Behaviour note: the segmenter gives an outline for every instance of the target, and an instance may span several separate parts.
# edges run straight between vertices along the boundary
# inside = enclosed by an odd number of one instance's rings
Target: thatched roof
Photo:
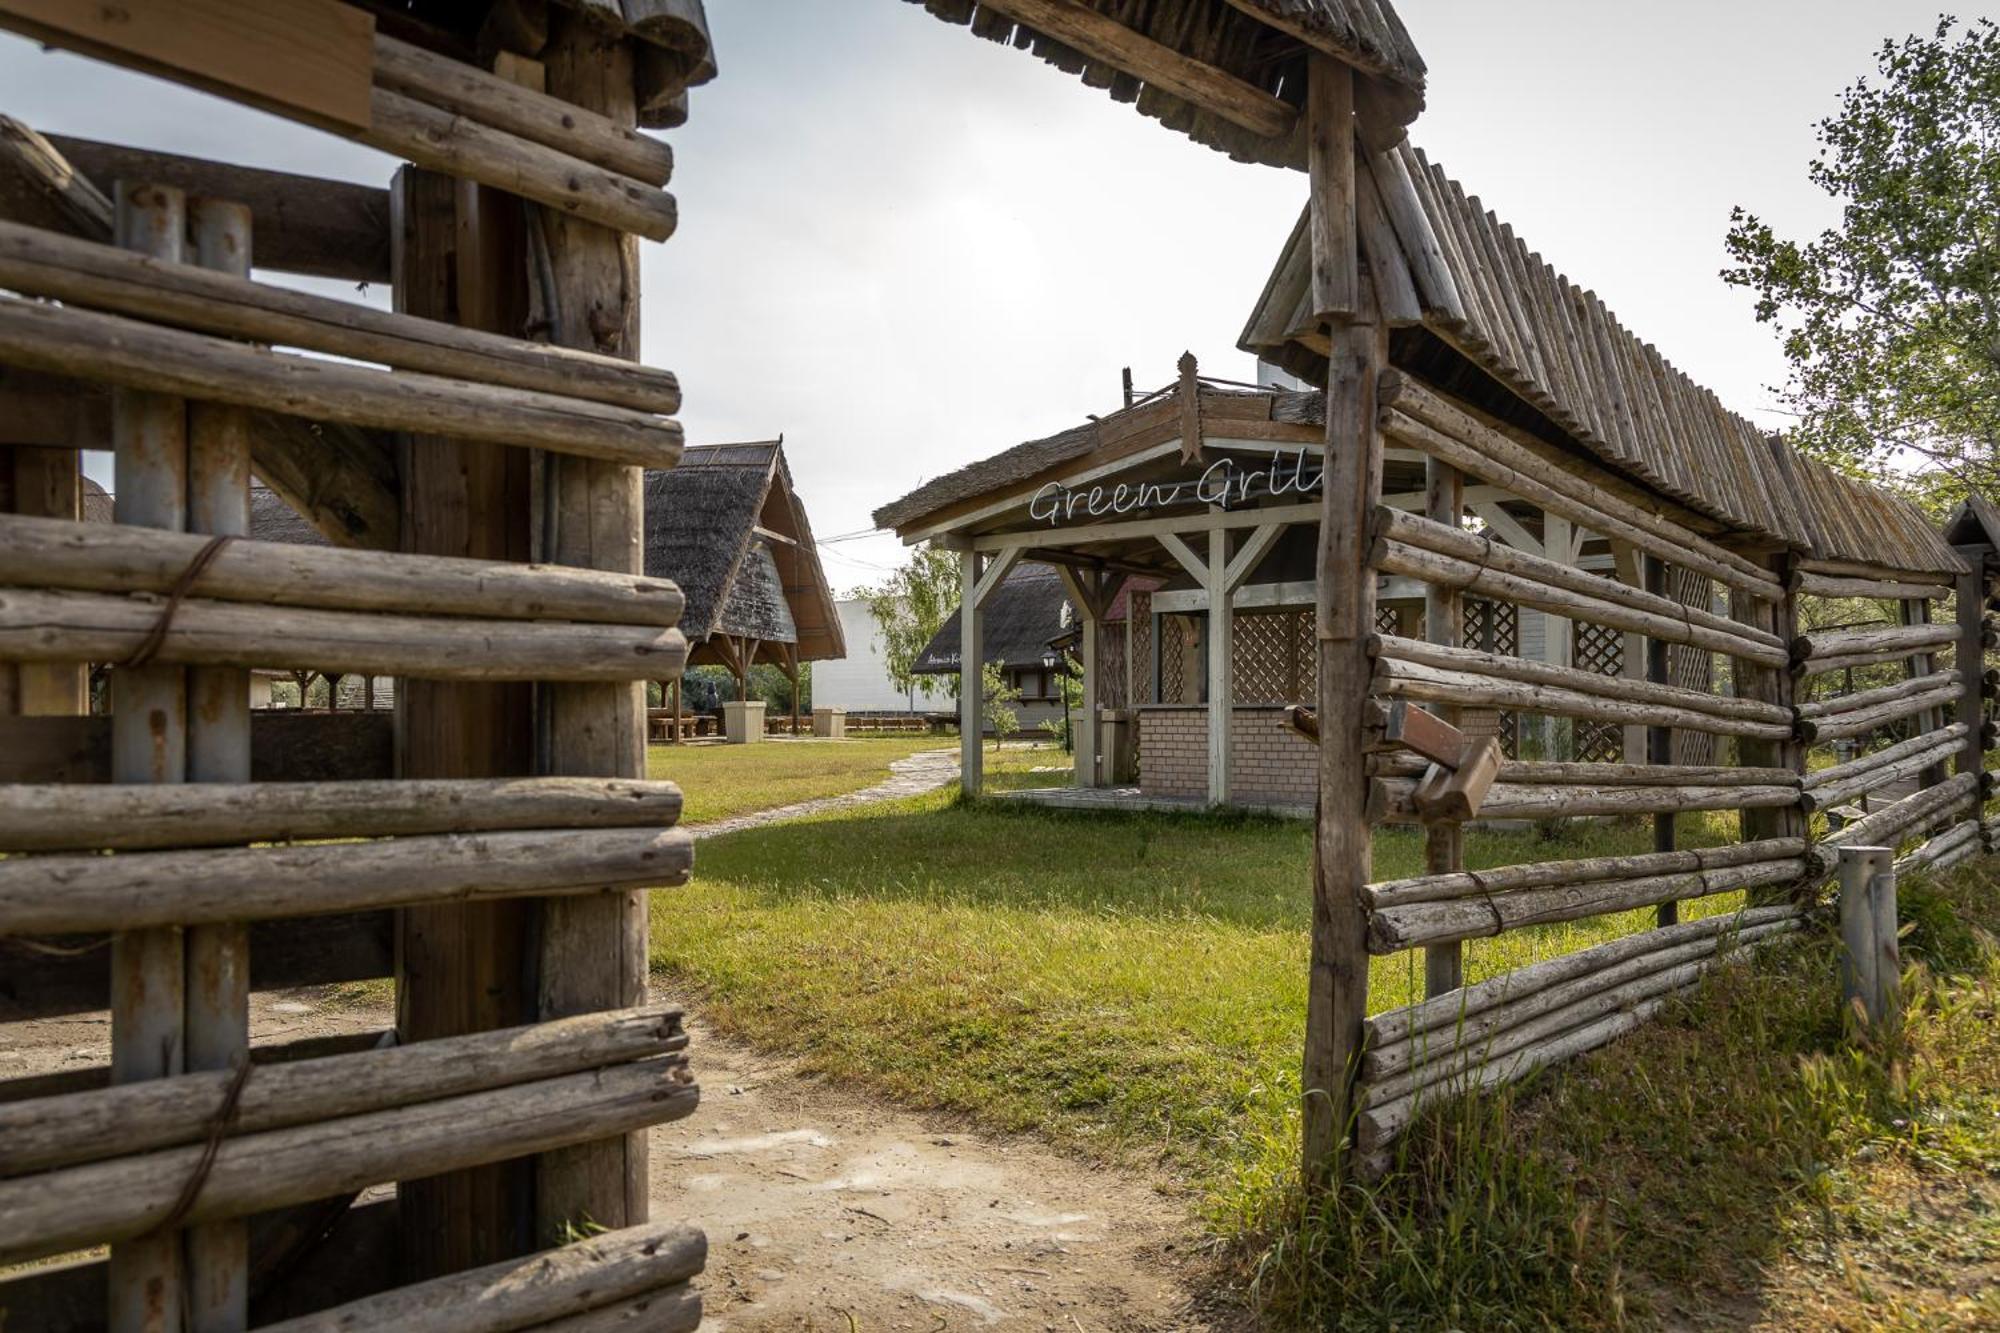
[[[687,600],[681,623],[696,662],[716,660],[702,645],[715,635],[731,635],[769,645],[796,645],[802,662],[844,657],[845,649],[831,590],[818,557],[803,504],[796,494],[780,441],[689,447],[677,468],[646,473],[647,522],[645,572],[676,581]]]
[[[1619,322],[1597,297],[1560,274],[1422,153],[1406,143],[1372,161],[1362,193],[1364,213],[1379,208],[1376,199],[1406,199],[1410,210],[1386,209],[1381,227],[1362,226],[1363,254],[1369,268],[1396,275],[1377,290],[1402,290],[1412,304],[1394,321],[1410,327],[1395,344],[1394,361],[1519,426],[1573,442],[1625,474],[1735,529],[1779,540],[1823,558],[1858,559],[1906,570],[1954,570],[1958,562],[1921,511],[1876,488],[1841,477],[1794,454],[1697,384]],[[1242,335],[1240,347],[1318,383],[1325,379],[1325,335],[1308,306],[1310,241],[1302,214]],[[1407,258],[1426,251],[1443,259],[1441,274]]]
[[[1987,545],[2000,552],[2000,509],[1980,495],[1972,494],[1959,504],[1947,520],[1944,527],[1944,539],[1954,545]]]
[[[992,593],[984,611],[983,641],[985,661],[1007,667],[1038,667],[1052,652],[1050,644],[1069,630],[1073,618],[1058,571],[1051,566],[1023,562]],[[920,652],[912,669],[915,674],[955,674],[961,666],[962,623],[958,608],[954,608],[930,643]]]
[[[1364,118],[1390,137],[1415,120],[1423,108],[1426,71],[1423,60],[1389,0],[1089,0],[1086,15],[1042,0],[916,0],[941,20],[970,27],[974,35],[1026,50],[1196,141],[1243,161],[1302,168],[1306,159],[1302,115],[1307,57],[1314,50],[1334,57],[1356,69]],[[1220,81],[1238,118],[1198,105],[1176,81],[1187,70]]]

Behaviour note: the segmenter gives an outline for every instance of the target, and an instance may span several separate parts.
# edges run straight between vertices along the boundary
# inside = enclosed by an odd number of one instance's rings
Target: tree
[[[954,553],[929,544],[916,550],[908,562],[880,587],[861,590],[878,627],[877,645],[893,682],[913,700],[918,689],[928,697],[938,692],[956,693],[956,676],[917,675],[913,670],[918,658],[959,602],[961,578],[959,557]]]
[[[1019,730],[1019,717],[1012,706],[1022,699],[1022,690],[1009,685],[1000,663],[986,663],[982,668],[981,704],[983,724],[994,732],[997,751],[1004,740]]]
[[[1843,205],[1841,223],[1804,244],[1778,237],[1767,223],[1739,205],[1726,242],[1736,266],[1722,271],[1725,282],[1757,292],[1757,318],[1776,327],[1792,372],[1780,395],[1799,415],[1793,439],[1803,450],[1847,471],[1895,484],[1937,509],[2000,478],[1995,446],[2000,443],[2000,29],[1984,18],[1963,29],[1946,16],[1931,36],[1884,42],[1878,56],[1879,79],[1861,78],[1843,93],[1839,113],[1818,125],[1820,152],[1807,169],[1811,181]]]

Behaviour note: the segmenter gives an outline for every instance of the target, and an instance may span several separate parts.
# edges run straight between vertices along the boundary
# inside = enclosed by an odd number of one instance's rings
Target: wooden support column
[[[1906,626],[1931,624],[1931,605],[1927,598],[1899,598],[1898,613],[1899,623]],[[1908,678],[1932,675],[1936,669],[1936,654],[1929,652],[1913,654],[1906,662],[1906,674]],[[1918,776],[1918,786],[1925,788],[1934,786],[1946,779],[1949,773],[1949,763],[1941,761],[1924,769]],[[1913,719],[1913,726],[1918,733],[1932,732],[1942,726],[1942,710],[1925,710]]]
[[[1769,564],[1779,586],[1786,589],[1779,601],[1769,603],[1751,597],[1738,588],[1730,593],[1730,618],[1777,635],[1789,644],[1797,635],[1797,594],[1791,590],[1790,556],[1777,556]],[[1785,668],[1763,667],[1737,658],[1733,664],[1739,697],[1789,708],[1794,704],[1796,678]],[[1740,811],[1741,836],[1745,841],[1806,836],[1806,818],[1796,804],[1783,807]],[[1805,748],[1793,740],[1772,741],[1737,738],[1738,763],[1747,766],[1787,768],[1803,776]],[[1747,896],[1753,905],[1785,900],[1787,885],[1776,889],[1750,890]]]
[[[401,312],[493,331],[518,333],[526,319],[527,246],[519,200],[435,173],[405,166],[392,184],[395,307]],[[536,1016],[526,943],[533,903],[512,901],[404,909],[398,916],[397,1037],[406,1043],[524,1024]],[[530,477],[527,450],[427,436],[404,441],[398,453],[404,500],[400,528],[404,551],[521,562],[530,558]],[[533,691],[528,685],[404,680],[397,687],[398,776],[405,778],[526,776],[533,772]],[[532,1162],[509,1162],[402,1182],[398,1192],[406,1279],[419,1280],[518,1255],[534,1248]]]
[[[1098,725],[1097,695],[1102,683],[1100,678],[1103,617],[1117,584],[1098,571],[1057,565],[1065,591],[1078,616],[1079,654],[1082,665],[1082,700],[1078,714],[1072,720],[1074,786],[1085,788],[1099,786],[1097,757]],[[1064,688],[1063,680],[1059,678],[1057,688]],[[1065,670],[1059,662],[1058,672]]]
[[[189,1071],[230,1069],[249,1058],[249,954],[247,925],[239,922],[191,928],[186,935],[186,1064]],[[189,531],[243,537],[250,531],[251,443],[248,411],[213,402],[189,405]],[[234,667],[206,667],[189,670],[188,780],[241,783],[251,781],[250,671]],[[191,1333],[240,1333],[248,1322],[249,1260],[246,1222],[238,1219],[195,1227],[187,1234],[188,1311]],[[201,198],[190,209],[196,264],[247,279],[251,265],[251,211],[242,204]]]
[[[1463,598],[1458,590],[1433,583],[1425,584],[1425,638],[1431,643],[1451,647],[1463,646]],[[1435,459],[1426,458],[1426,517],[1456,530],[1461,526],[1463,507],[1463,479],[1458,470]],[[1459,988],[1463,985],[1463,943],[1455,942],[1425,947],[1425,992],[1427,999]],[[1433,875],[1463,870],[1463,825],[1456,822],[1437,822],[1426,827],[1426,869]],[[1460,707],[1445,704],[1434,709],[1443,720],[1457,727],[1463,718]]]
[[[1229,559],[1228,535],[1222,528],[1210,531],[1206,573],[1207,607],[1208,779],[1208,801],[1211,806],[1226,806],[1232,797],[1230,765],[1234,698],[1233,648],[1234,640],[1234,599],[1227,575]]]
[[[1645,680],[1657,684],[1669,684],[1669,644],[1663,640],[1646,638],[1645,643]],[[1654,726],[1645,729],[1645,763],[1668,764],[1673,762],[1673,733],[1670,727]],[[1653,815],[1654,851],[1662,852],[1675,850],[1677,839],[1676,818],[1671,812]],[[1667,596],[1667,566],[1660,558],[1646,555],[1642,563],[1644,591]],[[1675,925],[1679,919],[1679,904],[1670,900],[1656,908],[1656,923],[1661,926]]]
[[[184,1070],[184,935],[178,927],[116,933],[111,944],[111,1077],[115,1084],[179,1075]],[[181,530],[186,528],[188,469],[187,410],[184,400],[120,389],[113,394],[114,512],[117,523]],[[113,667],[111,675],[113,781],[178,784],[186,778],[186,681],[183,669],[169,666]],[[108,1326],[113,1333],[157,1333],[181,1329],[184,1298],[181,1234],[156,1232],[111,1246],[108,1270]],[[119,182],[114,196],[116,242],[170,264],[185,260],[185,198],[178,190]]]
[[[1023,548],[1013,547],[993,554],[982,566],[980,553],[968,550],[962,553],[960,704],[961,748],[961,788],[967,796],[978,796],[983,788],[983,753],[981,749],[983,725],[984,604],[1020,561]]]
[[[541,903],[538,1016],[541,1020],[641,1004],[646,996],[648,935],[645,892],[626,891],[549,899]],[[534,208],[547,244],[552,342],[636,362],[640,355],[640,272],[636,237],[538,205]],[[582,458],[552,456],[545,483],[553,488],[557,532],[542,534],[551,561],[630,574],[644,573],[644,469]],[[542,1155],[538,1160],[536,1245],[561,1245],[576,1228],[594,1225],[617,1229],[648,1220],[648,1138],[640,1131]],[[632,683],[547,685],[548,756],[552,774],[639,779],[645,777],[645,686]],[[552,12],[552,39],[545,53],[548,93],[629,128],[636,124],[632,47],[614,27],[587,21],[579,11]]]
[[[1958,577],[1956,585],[1957,622],[1959,633],[1955,662],[1963,682],[1955,720],[1966,725],[1967,735],[1956,762],[1957,773],[1980,773],[1985,767],[1985,746],[1982,734],[1984,707],[1982,684],[1985,662],[1983,627],[1988,584],[1988,567],[1995,555],[1993,548],[1983,545],[1958,546],[1956,550],[1969,566],[1969,572]]]
[[[1309,1189],[1327,1184],[1350,1128],[1353,1084],[1362,1044],[1369,975],[1361,887],[1370,879],[1372,855],[1361,721],[1372,675],[1366,647],[1373,625],[1376,579],[1367,566],[1368,518],[1380,497],[1382,446],[1376,411],[1376,380],[1386,360],[1386,341],[1369,295],[1353,301],[1343,319],[1341,286],[1356,264],[1352,71],[1337,60],[1316,52],[1308,56],[1307,106],[1314,306],[1329,322],[1331,352],[1327,375],[1325,475],[1317,563],[1319,789],[1313,869],[1310,973],[1302,1077],[1303,1106],[1302,1173]]]
[[[1620,582],[1633,589],[1645,590],[1644,553],[1629,543],[1613,540],[1611,544],[1615,575]],[[1637,631],[1626,631],[1621,638],[1620,677],[1632,681],[1647,681],[1647,636]],[[1621,752],[1623,763],[1646,762],[1648,729],[1643,723],[1632,723],[1622,727]]]
[[[0,466],[11,473],[11,507],[15,514],[76,520],[82,518],[80,453],[74,448],[16,444],[0,449]],[[77,716],[88,712],[88,667],[79,663],[21,663],[0,666],[0,674],[14,677],[13,711],[23,716]],[[110,446],[108,437],[89,442],[92,449]],[[0,420],[0,443],[6,440],[8,423]]]

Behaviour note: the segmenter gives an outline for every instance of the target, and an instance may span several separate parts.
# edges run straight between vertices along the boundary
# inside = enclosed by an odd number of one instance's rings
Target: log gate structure
[[[315,0],[95,5],[5,0],[0,25],[48,44],[184,83],[379,149],[405,161],[385,190],[0,128],[0,744],[11,785],[0,786],[0,1019],[110,1009],[108,1064],[0,1085],[0,1264],[73,1257],[0,1280],[0,1323],[25,1330],[694,1328],[707,1241],[695,1228],[649,1219],[646,1130],[695,1109],[680,1012],[647,999],[647,890],[683,884],[693,861],[678,788],[644,775],[644,681],[677,679],[686,656],[679,588],[644,571],[642,475],[681,456],[676,377],[638,364],[638,244],[674,231],[670,147],[637,131],[683,123],[688,89],[715,74],[700,0],[373,4]],[[250,716],[249,672],[283,666],[396,678],[394,752],[310,778],[290,719]],[[396,1028],[375,1038],[249,1045],[251,990],[394,976]],[[332,545],[258,542],[248,530],[253,473]],[[392,311],[253,280],[252,267],[388,285]],[[81,522],[79,449],[114,452],[114,523]],[[109,663],[109,718],[86,716],[85,671]]]
[[[0,947],[5,1019],[110,1008],[109,1062],[89,1071],[0,1084],[0,1264],[110,1251],[0,1282],[7,1330],[692,1329],[704,1237],[648,1215],[645,1130],[695,1108],[680,1014],[646,999],[646,889],[684,882],[693,858],[673,785],[644,781],[644,681],[673,681],[687,658],[680,589],[644,569],[643,471],[679,460],[678,380],[639,364],[637,242],[673,232],[670,149],[635,129],[677,126],[714,64],[699,0],[499,0],[489,4],[0,0],[0,27],[227,96],[403,159],[386,192],[0,127],[0,583]],[[1310,609],[1309,704],[1286,717],[1317,765],[1301,1161],[1307,1181],[1392,1168],[1398,1140],[1427,1099],[1516,1078],[1643,1023],[1727,951],[1802,930],[1839,842],[1908,845],[1903,864],[1943,864],[1994,841],[1985,810],[1996,514],[1969,504],[1944,541],[1911,506],[1817,466],[1730,413],[1539,258],[1410,144],[1425,66],[1386,0],[922,0],[936,17],[1027,50],[1233,159],[1306,172],[1308,206],[1243,339],[1314,388],[1246,391],[1197,374],[1073,432],[929,485],[880,520],[962,554],[965,779],[979,783],[981,608],[1023,559],[1062,568],[1089,676],[1122,582],[1187,573],[1205,598],[1209,783],[1229,794],[1232,614],[1247,586]],[[248,671],[282,665],[397,678],[394,765],[303,783],[280,731],[248,716]],[[1497,815],[1633,813],[1656,820],[1655,853],[1466,871],[1463,823]],[[396,1029],[371,1041],[249,1046],[251,989],[395,976]],[[1621,635],[1646,672],[1613,676],[1462,643],[1467,597]],[[1501,759],[1453,721],[1493,708],[1630,729],[1645,760]],[[1660,927],[1467,985],[1463,940],[1639,907]],[[245,536],[253,473],[335,544],[285,547]],[[1371,959],[1423,947],[1428,998],[1371,1015]],[[254,281],[252,266],[391,285],[389,312]],[[1428,873],[1374,883],[1374,828],[1424,820]],[[112,444],[116,523],[79,522],[75,451]],[[1735,844],[1676,847],[1675,814],[1739,810]],[[1422,626],[1377,619],[1384,578],[1421,586]],[[111,664],[109,719],[81,716],[88,665]],[[1746,909],[1679,920],[1680,905],[1741,891]],[[1719,741],[1700,763],[1673,742],[1687,732]],[[1610,572],[1577,563],[1598,542]]]
[[[1290,649],[1313,681],[1283,720],[1293,747],[1315,747],[1317,801],[1302,1136],[1305,1179],[1392,1169],[1397,1140],[1427,1099],[1509,1081],[1612,1040],[1650,1017],[1726,951],[1800,930],[1844,843],[1907,845],[1902,867],[1947,864],[1994,842],[1984,814],[1994,677],[1984,669],[2000,516],[1979,502],[1959,515],[1949,545],[1913,506],[1807,459],[1725,408],[1550,266],[1407,140],[1423,98],[1424,66],[1386,0],[1237,0],[1203,3],[924,0],[935,16],[1027,50],[1232,158],[1305,170],[1308,204],[1243,334],[1242,348],[1318,387],[1306,392],[1206,380],[1186,357],[1177,382],[1077,427],[938,478],[876,513],[878,524],[962,552],[961,661],[981,661],[982,609],[1022,560],[1057,566],[1079,620],[1087,710],[1114,694],[1097,675],[1103,616],[1127,579],[1180,580],[1185,592],[1153,592],[1204,622],[1185,670],[1203,674],[1208,800],[1223,805],[1261,743],[1240,744],[1237,609],[1309,611],[1310,641]],[[1655,852],[1466,871],[1466,819],[1620,815],[1652,818]],[[1467,984],[1462,942],[1523,927],[1654,908],[1659,928]],[[1622,639],[1619,675],[1464,642],[1468,600],[1545,618],[1550,635]],[[1620,734],[1622,763],[1549,755],[1503,761],[1492,740],[1453,725],[1497,710]],[[1422,947],[1428,998],[1404,1009],[1369,1013],[1370,959]],[[1399,820],[1426,826],[1427,874],[1374,883],[1373,830]],[[1677,814],[1738,811],[1739,842],[1678,848]],[[966,790],[980,788],[977,665],[961,675]],[[1101,783],[1089,717],[1078,730],[1077,785]],[[1389,588],[1420,598],[1421,615],[1381,617]],[[1129,682],[1143,621],[1127,614],[1123,664]],[[1137,746],[1143,788],[1154,728]],[[1744,909],[1716,912],[1721,894],[1743,894]],[[1156,614],[1150,653],[1166,660]]]

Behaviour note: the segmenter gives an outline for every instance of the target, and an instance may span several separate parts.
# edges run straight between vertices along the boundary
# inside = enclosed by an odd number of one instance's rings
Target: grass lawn
[[[955,747],[955,738],[923,735],[896,736],[838,740],[769,741],[750,745],[705,744],[655,745],[648,749],[648,778],[680,782],[685,798],[683,821],[696,824],[867,788],[888,778],[890,762],[920,751]]]
[[[1642,1326],[1681,1299],[1725,1303],[1725,1327],[1801,1237],[1931,1205],[1883,1203],[1861,1185],[1842,1196],[1835,1165],[1911,1123],[1911,1067],[1892,1075],[1898,1055],[1842,1062],[1832,963],[1823,946],[1795,950],[1782,984],[1714,985],[1695,1008],[1536,1083],[1529,1115],[1512,1113],[1504,1096],[1409,1136],[1419,1163],[1390,1189],[1305,1214],[1296,1191],[1297,1094],[1306,981],[1308,828],[1300,823],[1251,817],[1088,814],[963,802],[941,793],[710,840],[690,888],[660,897],[655,962],[723,1028],[914,1105],[947,1108],[1105,1156],[1158,1163],[1189,1185],[1194,1203],[1278,1322],[1403,1327]],[[1633,823],[1572,829],[1552,841],[1533,831],[1472,836],[1471,865],[1650,849],[1650,829]],[[1469,943],[1467,972],[1474,979],[1643,927],[1651,911]],[[1961,1065],[2000,1069],[1993,1001],[2000,969],[1975,948],[1989,970],[1985,1000],[1950,1000],[1927,1040]],[[2000,1146],[2000,1103],[1991,1082],[1960,1109],[1986,1137],[1954,1130],[1954,1162]],[[1378,1010],[1408,1002],[1422,986],[1420,959],[1377,960],[1371,1001]],[[1419,872],[1422,846],[1415,831],[1384,831],[1377,840],[1378,879]],[[1734,818],[1686,816],[1682,845],[1733,838]],[[1012,775],[1062,758],[1004,751],[997,767]],[[1808,1266],[1796,1289],[1820,1300],[1826,1286]],[[1996,1254],[1991,1215],[1973,1235]],[[1695,913],[1736,906],[1720,896]]]

